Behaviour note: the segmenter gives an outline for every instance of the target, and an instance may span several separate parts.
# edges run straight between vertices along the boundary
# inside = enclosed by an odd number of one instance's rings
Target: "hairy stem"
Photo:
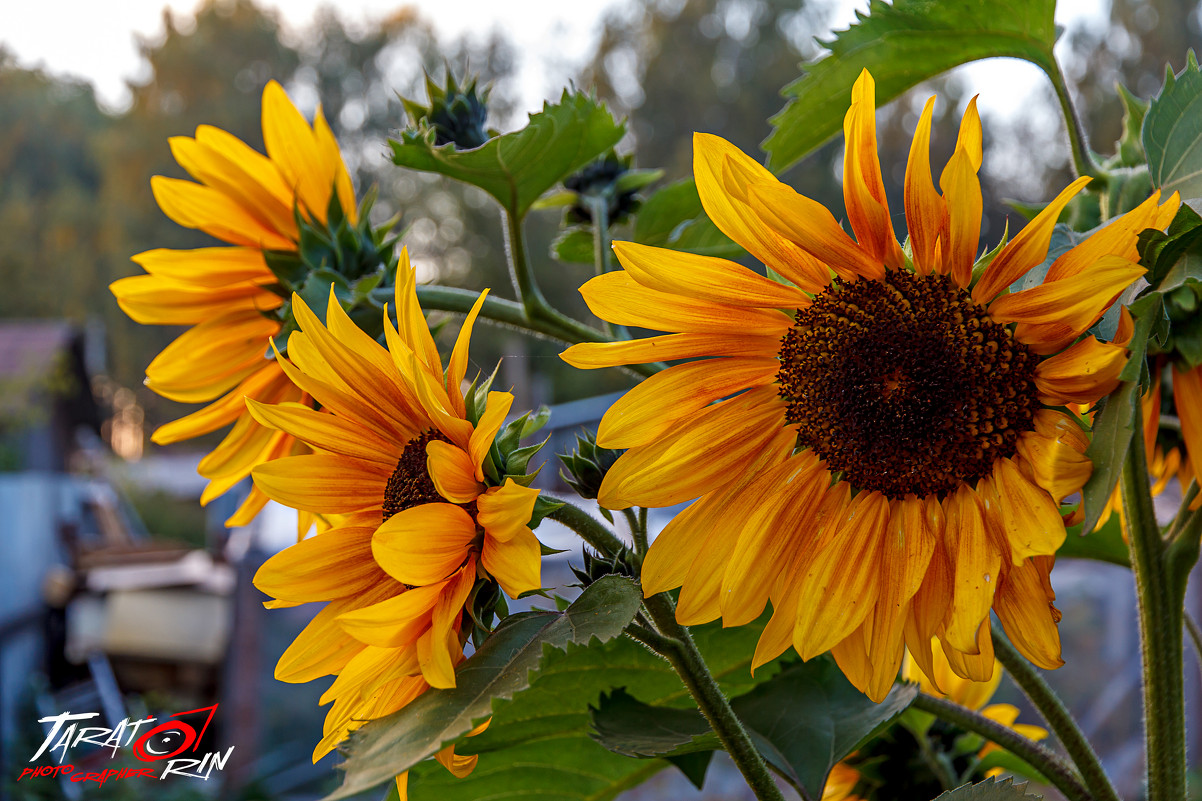
[[[561,523],[574,531],[588,544],[605,556],[612,556],[620,552],[625,546],[619,538],[603,524],[594,518],[584,510],[570,503],[565,504],[552,512],[547,517]]]
[[[1093,188],[1098,189],[1105,187],[1109,177],[1093,160],[1082,121],[1073,105],[1063,72],[1054,56],[1049,53],[1046,62],[1040,62],[1041,66],[1051,81],[1062,111],[1068,131],[1074,167],[1078,175],[1091,177],[1094,181]]]
[[[1178,801],[1186,796],[1183,676],[1183,593],[1174,589],[1177,583],[1155,515],[1151,496],[1145,449],[1137,444],[1127,450],[1120,479],[1124,518],[1127,523],[1137,592],[1140,626],[1147,769],[1147,798],[1151,801]],[[1197,545],[1192,548],[1196,559]]]
[[[1046,747],[1019,734],[1014,730],[995,722],[974,711],[949,700],[919,693],[911,706],[929,713],[983,737],[1021,758],[1037,770],[1065,795],[1071,801],[1095,801],[1077,773],[1062,759]]]
[[[784,801],[784,796],[775,782],[766,762],[754,746],[746,729],[734,712],[695,644],[688,629],[676,621],[674,604],[668,594],[662,593],[647,598],[644,603],[660,632],[675,642],[675,646],[665,654],[679,675],[705,717],[758,799],[762,801]]]
[[[1097,755],[1065,705],[1046,682],[1043,677],[1014,647],[1003,635],[995,630],[993,637],[995,656],[1018,686],[1041,714],[1076,766],[1092,797],[1097,801],[1120,801],[1118,796],[1105,772]]]

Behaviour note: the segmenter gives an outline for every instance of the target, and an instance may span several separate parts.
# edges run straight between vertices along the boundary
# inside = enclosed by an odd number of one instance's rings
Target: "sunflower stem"
[[[1072,102],[1071,97],[1063,72],[1053,54],[1049,52],[1046,61],[1039,64],[1048,76],[1052,84],[1064,116],[1069,136],[1074,167],[1079,176],[1089,176],[1094,182],[1093,189],[1103,189],[1108,182],[1110,176],[1094,162],[1082,122]]]
[[[1137,445],[1127,449],[1120,480],[1124,517],[1127,523],[1136,585],[1140,622],[1147,774],[1147,798],[1151,801],[1180,801],[1186,794],[1185,763],[1186,758],[1183,684],[1183,616],[1184,584],[1178,571],[1185,560],[1172,560],[1156,519],[1151,496],[1145,449]],[[1193,546],[1193,559],[1197,557],[1197,542]]]
[[[1119,801],[1119,797],[1106,774],[1097,755],[1063,702],[1047,683],[1043,677],[1014,647],[1005,636],[995,630],[992,637],[996,658],[1042,716],[1061,743],[1077,768],[1088,789],[1090,796],[1097,801]]]
[[[968,708],[949,700],[920,693],[915,697],[912,707],[929,713],[985,738],[1021,758],[1039,772],[1071,801],[1098,801],[1097,797],[1093,796],[1073,767],[1046,747]]]
[[[553,320],[528,317],[524,308],[520,303],[489,295],[481,306],[480,316],[498,323],[521,329],[531,334],[570,344],[586,342],[609,342],[615,339],[602,331],[573,320],[574,325],[570,330]],[[419,303],[423,309],[465,314],[469,313],[480,294],[471,290],[434,285],[421,285],[416,288]],[[652,376],[665,366],[660,364],[634,364],[623,367],[641,376]]]
[[[764,801],[784,801],[784,797],[762,756],[754,746],[746,729],[734,712],[695,644],[687,627],[677,623],[673,601],[665,592],[645,598],[644,604],[661,633],[676,644],[666,655],[719,739],[744,777],[757,799]]]
[[[609,235],[608,198],[589,195],[586,201],[593,220],[594,235],[593,239],[594,247],[594,268],[597,277],[611,271],[610,254],[611,245]],[[620,326],[604,321],[605,330],[615,339],[630,339],[629,335],[624,326]]]
[[[560,312],[552,307],[540,290],[527,253],[522,226],[522,220],[507,210],[503,212],[506,234],[505,242],[509,263],[511,281],[528,322],[549,324],[577,338],[575,342],[600,341],[609,341],[613,338],[602,334],[598,339],[598,331]]]
[[[570,503],[566,503],[551,512],[548,517],[570,528],[586,542],[603,555],[613,557],[626,546],[614,533],[584,510]]]

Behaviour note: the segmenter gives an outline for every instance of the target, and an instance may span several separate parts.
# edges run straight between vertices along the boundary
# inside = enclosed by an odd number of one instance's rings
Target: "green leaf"
[[[933,801],[1030,801],[1043,798],[1042,797],[1025,793],[1026,784],[1015,785],[1010,777],[1000,781],[990,778],[976,784],[962,786],[953,790],[942,793]]]
[[[852,686],[832,660],[824,658],[794,665],[730,703],[765,758],[808,797],[818,798],[831,768],[909,707],[918,690],[916,685],[896,685],[881,704],[875,704]],[[698,710],[665,709],[640,702],[623,690],[604,698],[593,714],[594,737],[611,751],[635,757],[676,756],[719,747],[714,734]]]
[[[1031,61],[1047,70],[1054,65],[1052,50],[1057,34],[1053,19],[1055,0],[965,0],[958,2],[933,2],[929,0],[897,0],[891,5],[878,0],[871,0],[868,16],[857,11],[858,22],[825,43],[831,54],[805,66],[805,75],[782,91],[790,102],[771,121],[775,128],[764,144],[772,171],[780,173],[840,132],[850,100],[850,90],[864,68],[870,70],[876,82],[876,103],[881,106],[911,87],[961,64],[989,57],[1014,57]]]
[[[1142,141],[1153,183],[1167,195],[1177,190],[1185,200],[1202,196],[1202,75],[1195,55],[1192,50],[1188,54],[1186,67],[1174,77],[1170,66],[1166,71],[1165,83],[1159,95],[1150,102],[1142,127]]]
[[[737,260],[746,252],[721,232],[705,214],[693,179],[685,179],[661,188],[644,201],[636,217],[633,240],[642,244]]]
[[[1137,247],[1141,264],[1148,268],[1147,279],[1153,288],[1165,292],[1182,285],[1188,277],[1202,279],[1202,266],[1196,262],[1181,264],[1183,257],[1190,253],[1197,254],[1202,253],[1202,217],[1188,205],[1182,205],[1164,232],[1153,229],[1146,229],[1139,233]]]
[[[1133,167],[1147,164],[1141,137],[1142,126],[1149,104],[1131,93],[1123,84],[1119,83],[1116,87],[1124,108],[1123,125],[1121,137],[1116,143],[1116,155],[1118,166]]]
[[[528,688],[508,701],[497,702],[489,730],[456,744],[456,752],[481,756],[475,771],[464,779],[456,779],[435,763],[420,763],[410,774],[411,801],[474,801],[485,797],[536,798],[540,801],[605,801],[669,765],[664,759],[638,760],[612,753],[590,738],[589,706],[614,687],[623,685],[632,696],[658,707],[693,708],[693,701],[668,662],[629,638],[618,637],[603,644],[571,645],[565,650],[546,653]],[[718,623],[692,627],[694,639],[728,698],[739,695],[771,677],[776,666],[769,664],[750,674],[750,660],[767,615],[751,625],[723,629]]]
[[[641,592],[633,580],[611,575],[592,584],[565,612],[532,612],[508,617],[456,673],[457,687],[447,690],[429,690],[395,714],[369,723],[355,733],[348,743],[343,784],[326,801],[347,797],[392,779],[395,775],[434,755],[440,748],[467,733],[493,711],[494,699],[510,698],[529,686],[530,672],[538,669],[547,655],[572,643],[586,645],[595,639],[604,642],[618,636],[634,616],[641,601]]]
[[[1137,299],[1129,308],[1135,319],[1135,328],[1132,339],[1129,344],[1130,356],[1119,377],[1123,381],[1138,382],[1144,369],[1149,342],[1156,342],[1163,345],[1168,332],[1169,321],[1165,311],[1162,294],[1158,292],[1151,292]]]
[[[657,707],[642,703],[627,693],[623,686],[608,694],[603,694],[597,707],[590,707],[593,732],[592,736],[610,751],[630,757],[643,758],[683,755],[700,751],[710,751],[721,748],[717,736],[698,709],[677,709]]]
[[[830,769],[903,712],[918,693],[917,685],[895,685],[881,704],[875,704],[849,683],[832,659],[816,659],[789,667],[771,680],[732,702],[732,706],[745,724],[773,745],[787,764],[774,766],[789,776],[813,798],[819,797]]]
[[[714,755],[713,750],[675,756],[664,757],[667,761],[676,766],[698,790],[702,789],[708,767]]]
[[[561,262],[572,264],[592,264],[594,260],[594,235],[590,229],[577,227],[562,231],[552,243],[551,248],[551,256]]]
[[[1091,477],[1082,490],[1084,514],[1083,531],[1090,532],[1095,527],[1116,484],[1126,452],[1133,438],[1140,392],[1138,381],[1125,381],[1105,399],[1104,406],[1095,416],[1092,440],[1085,454],[1092,460],[1094,467]]]
[[[1089,559],[1124,566],[1130,566],[1129,548],[1122,538],[1121,526],[1118,515],[1114,515],[1099,529],[1085,532],[1084,527],[1074,527],[1068,533],[1064,542],[1056,554],[1058,558],[1063,557]]]
[[[535,200],[573,172],[613,147],[624,134],[625,126],[615,121],[606,107],[584,94],[565,90],[558,105],[545,104],[541,112],[531,115],[528,124],[521,130],[493,138],[477,148],[460,152],[454,145],[434,146],[432,132],[404,131],[400,140],[390,140],[394,164],[412,169],[437,173],[477,186],[492,196],[517,219],[523,217]]]

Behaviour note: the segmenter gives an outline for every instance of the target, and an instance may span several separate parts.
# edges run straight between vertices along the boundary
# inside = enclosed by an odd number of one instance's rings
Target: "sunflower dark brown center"
[[[386,485],[383,504],[383,516],[384,520],[403,510],[429,503],[446,502],[437,490],[428,472],[426,448],[431,441],[450,441],[436,429],[430,428],[408,442],[403,450],[396,467]]]
[[[989,473],[995,460],[1013,455],[1020,435],[1033,428],[1033,415],[1039,407],[1033,377],[1038,358],[946,276],[889,271],[884,279],[834,284],[797,315],[795,323],[782,340],[778,378],[780,394],[787,404],[787,422],[798,426],[799,443],[813,448],[833,471],[841,471],[852,485],[894,498],[948,492],[962,481],[971,483]]]

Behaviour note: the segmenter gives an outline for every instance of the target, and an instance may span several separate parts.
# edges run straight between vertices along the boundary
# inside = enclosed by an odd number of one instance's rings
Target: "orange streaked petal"
[[[375,463],[369,463],[335,454],[307,454],[278,459],[256,466],[252,472],[256,486],[274,500],[294,508],[315,512],[344,513],[380,507],[383,503],[385,486],[392,471]]]
[[[1040,402],[1050,406],[1061,406],[1070,403],[1092,404],[1115,389],[1119,383],[1119,375],[1127,363],[1128,351],[1124,345],[1100,342],[1093,336],[1089,336],[1060,353],[1040,361],[1036,368],[1034,379]]]
[[[1189,461],[1193,468],[1195,478],[1202,484],[1202,366],[1187,370],[1181,370],[1175,363],[1172,368],[1174,402],[1181,422],[1181,431]]]
[[[396,586],[396,594],[378,603],[342,614],[339,618],[339,623],[348,634],[363,643],[380,648],[408,648],[414,645],[419,637],[430,626],[433,609],[441,597],[449,591],[450,579],[425,586],[407,589],[398,582]]]
[[[227,246],[180,250],[160,248],[142,252],[130,258],[149,274],[164,279],[215,289],[246,282],[263,284],[276,282],[276,278],[267,267],[262,252],[255,248]]]
[[[949,275],[958,286],[967,290],[978,248],[983,206],[980,184],[970,154],[959,147],[945,167],[940,180],[948,215],[947,242],[943,250],[944,264],[943,272]]]
[[[777,183],[775,176],[736,147],[719,137],[702,133],[693,133],[693,167],[697,190],[706,214],[720,230],[763,263],[771,266],[805,291],[818,290],[829,282],[829,271],[812,256],[768,227],[749,205],[747,192],[752,185]]]
[[[915,271],[920,275],[925,275],[942,268],[935,258],[936,243],[947,224],[947,209],[944,201],[933,185],[930,161],[930,135],[935,97],[927,100],[914,135],[906,168],[904,202]]]
[[[752,356],[775,357],[780,348],[780,338],[772,336],[744,336],[732,334],[708,334],[683,333],[604,343],[584,343],[571,346],[559,355],[564,361],[580,369],[592,369],[699,357]]]
[[[893,269],[901,269],[904,259],[892,226],[877,151],[875,109],[875,82],[866,68],[861,73],[852,88],[851,103],[844,120],[845,148],[843,170],[843,186],[846,211],[857,241],[873,260],[883,263]]]
[[[649,443],[673,428],[680,420],[696,413],[714,401],[751,387],[771,383],[781,366],[777,358],[743,358],[707,359],[673,366],[645,379],[610,406],[603,417],[597,432],[597,444],[606,448],[624,449]]]
[[[290,239],[259,221],[234,200],[219,190],[188,181],[155,175],[151,179],[151,188],[158,205],[167,216],[183,227],[197,229],[229,243],[265,250],[296,250],[296,244]]]
[[[808,296],[798,289],[768,279],[734,262],[724,259],[621,241],[615,241],[612,248],[628,274],[642,286],[661,292],[675,294],[694,299],[738,306],[788,309],[808,304]]]
[[[1043,557],[1026,561],[1010,569],[998,589],[994,608],[1008,636],[1016,647],[1030,662],[1043,669],[1055,669],[1063,665],[1058,627],[1062,615],[1054,605],[1055,595],[1048,578],[1055,557]]]
[[[1091,179],[1082,176],[1069,185],[1042,211],[1015,236],[990,263],[971,293],[973,300],[979,304],[986,304],[1046,258],[1054,226],[1065,207]]]
[[[598,500],[606,509],[622,509],[633,505],[652,506],[669,506],[703,495],[729,479],[733,468],[750,460],[784,425],[784,405],[772,387],[760,387],[704,410],[670,434],[648,445],[630,449],[611,467],[602,483]]]
[[[267,404],[248,398],[246,404],[251,415],[263,425],[289,433],[317,449],[383,465],[390,471],[395,468],[401,449],[395,444],[377,436],[373,432],[328,412],[320,412],[307,405],[297,403]]]
[[[789,316],[775,309],[753,308],[690,298],[646,288],[625,271],[614,271],[595,277],[581,287],[580,292],[592,312],[597,316],[612,323],[673,332],[704,333],[736,333],[780,337],[793,322]]]
[[[1012,563],[1017,565],[1030,556],[1054,554],[1064,541],[1066,532],[1056,503],[1045,490],[1027,480],[1012,459],[1004,458],[995,461],[994,476],[999,496],[1005,500],[1000,505],[1000,519],[1010,546]]]
[[[374,528],[348,527],[332,530],[297,543],[279,552],[264,562],[255,575],[253,584],[261,591],[277,599],[295,602],[325,601],[358,594],[379,582],[390,580],[374,562],[371,552],[371,539]]]
[[[1001,559],[1000,551],[987,532],[981,502],[976,492],[962,483],[955,493],[946,499],[946,536],[951,552],[954,575],[951,612],[944,637],[949,644],[958,651],[971,654],[978,652],[977,637],[982,620],[988,616],[998,581]]]

